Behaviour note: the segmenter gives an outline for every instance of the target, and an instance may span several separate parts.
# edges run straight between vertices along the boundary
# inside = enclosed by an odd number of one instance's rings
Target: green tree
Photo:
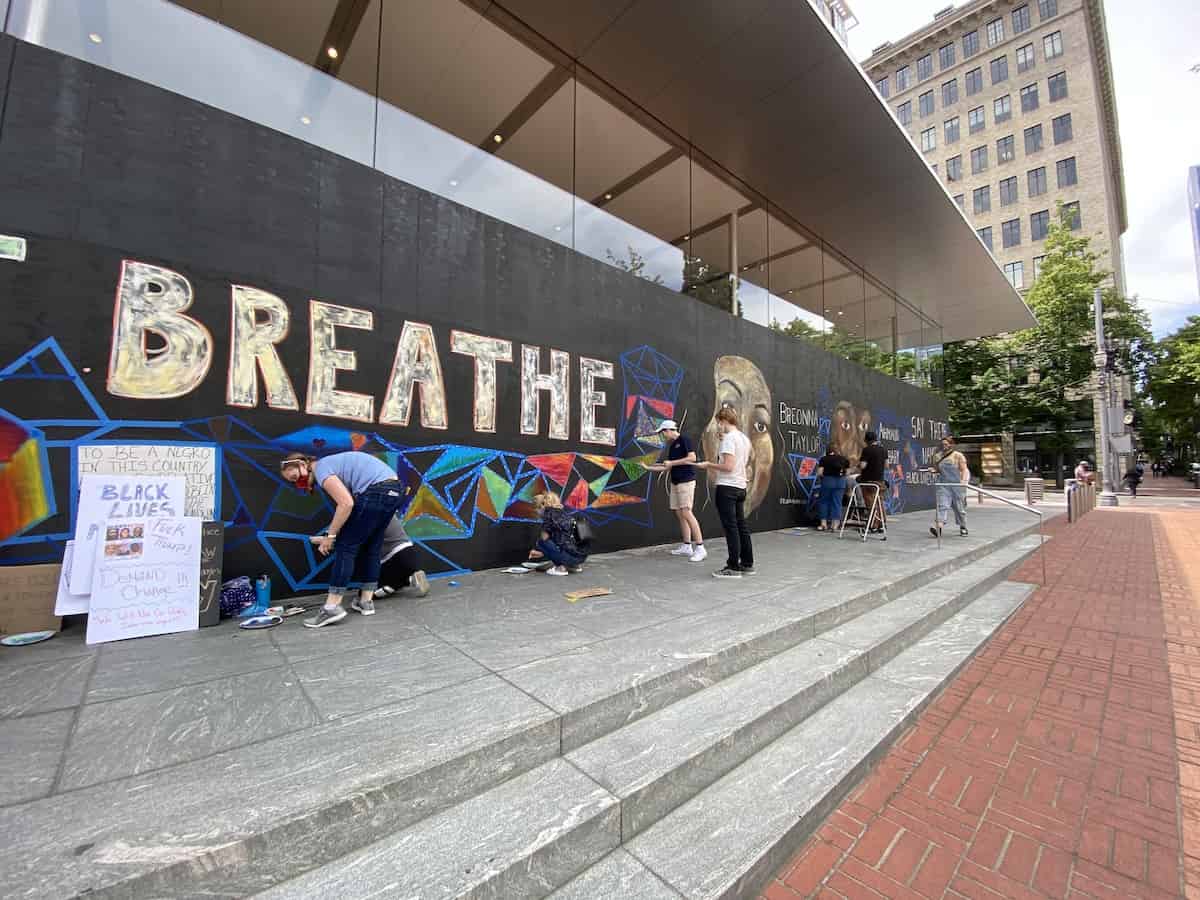
[[[605,251],[606,259],[610,264],[631,274],[649,281],[654,284],[663,285],[663,279],[657,274],[650,276],[645,274],[646,260],[633,246],[627,246],[628,260],[617,257],[609,249]]]
[[[1093,290],[1109,278],[1109,273],[1098,267],[1099,256],[1090,249],[1090,239],[1072,232],[1070,218],[1059,205],[1057,220],[1049,228],[1041,271],[1025,298],[1038,321],[1034,327],[1008,335],[948,345],[945,355],[947,390],[952,426],[957,431],[999,431],[1033,427],[1046,432],[1039,445],[1056,455],[1056,481],[1061,485],[1064,454],[1075,445],[1071,427],[1078,419],[1090,419],[1094,346]],[[1145,314],[1131,301],[1107,290],[1105,301],[1106,332],[1114,348],[1114,370],[1136,377],[1148,362],[1147,349],[1151,341]]]
[[[728,272],[712,265],[700,257],[685,255],[681,291],[704,303],[727,312],[731,312],[733,293],[733,281]],[[740,302],[735,314],[741,318],[742,312]]]
[[[1181,451],[1188,446],[1194,447],[1200,435],[1200,316],[1190,316],[1184,325],[1155,346],[1152,358],[1145,367],[1148,401],[1145,406],[1143,431],[1158,436],[1161,450]],[[1170,449],[1165,445],[1170,438]]]
[[[769,327],[773,330],[786,335],[811,342],[830,352],[869,368],[902,378],[916,374],[916,359],[910,354],[899,354],[895,361],[895,372],[893,364],[893,355],[872,342],[862,340],[836,330],[825,332],[796,317],[785,325],[773,319]]]

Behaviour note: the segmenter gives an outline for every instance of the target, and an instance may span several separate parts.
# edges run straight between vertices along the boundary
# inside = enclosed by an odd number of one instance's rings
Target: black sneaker
[[[322,607],[316,616],[305,620],[304,623],[305,627],[314,628],[318,628],[339,622],[348,616],[346,610],[339,606],[336,610],[330,611]]]
[[[743,567],[741,570],[741,574],[744,576],[754,576],[758,574],[756,569],[752,566],[748,567]]]
[[[743,572],[726,567],[713,573],[713,577],[718,579],[731,578],[741,579]]]
[[[960,536],[968,536],[969,533],[967,528],[964,526],[959,529]]]
[[[940,528],[933,526],[932,525],[929,529],[931,535],[936,538],[940,536],[941,530]]]

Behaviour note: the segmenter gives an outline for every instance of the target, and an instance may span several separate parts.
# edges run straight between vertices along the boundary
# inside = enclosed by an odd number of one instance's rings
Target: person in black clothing
[[[818,473],[821,477],[820,488],[820,512],[821,522],[818,527],[817,531],[835,531],[840,525],[843,512],[843,499],[847,482],[846,473],[850,465],[849,460],[838,452],[831,443],[826,453],[818,462]]]
[[[580,572],[586,559],[586,552],[578,544],[573,516],[563,508],[560,498],[555,494],[547,492],[533,497],[533,508],[541,514],[542,528],[536,548],[545,558],[553,562],[554,566],[547,570],[547,574],[559,576]]]
[[[1130,495],[1136,498],[1137,494],[1137,489],[1143,477],[1141,472],[1136,464],[1132,464],[1123,479],[1129,487]]]
[[[887,487],[884,473],[887,462],[887,451],[877,443],[877,435],[869,430],[865,435],[866,445],[860,456],[860,466],[861,472],[858,483],[863,489],[863,498],[870,510],[876,497],[879,501],[878,510],[878,518],[872,522],[872,530],[879,530],[886,521],[885,502]]]
[[[680,432],[674,420],[665,420],[660,424],[659,433],[669,442],[666,462],[645,467],[652,472],[670,471],[670,485],[669,506],[676,516],[681,528],[682,542],[679,547],[671,551],[671,555],[686,556],[693,562],[702,562],[707,556],[700,525],[693,512],[696,479],[694,463],[697,459],[692,442]]]

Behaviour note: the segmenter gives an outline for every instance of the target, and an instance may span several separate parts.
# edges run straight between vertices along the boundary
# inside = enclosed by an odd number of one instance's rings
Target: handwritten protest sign
[[[206,520],[215,519],[220,478],[220,458],[215,444],[192,444],[178,443],[142,444],[101,442],[79,446],[76,461],[78,475],[128,475],[142,477],[181,476],[186,479],[186,498],[182,515],[199,517]]]
[[[222,580],[224,525],[220,522],[205,522],[202,527],[200,587],[200,627],[208,627],[218,625],[220,618],[220,591]]]
[[[71,569],[70,592],[77,595],[92,594],[92,581],[97,550],[109,527],[117,527],[118,540],[132,540],[132,531],[122,537],[122,521],[145,523],[148,518],[183,516],[186,486],[184,477],[83,475],[80,480],[76,514],[75,546]]]
[[[194,518],[151,518],[136,520],[122,520],[120,525],[110,524],[98,538],[86,639],[89,644],[199,629],[201,522]],[[126,529],[140,538],[121,538]]]

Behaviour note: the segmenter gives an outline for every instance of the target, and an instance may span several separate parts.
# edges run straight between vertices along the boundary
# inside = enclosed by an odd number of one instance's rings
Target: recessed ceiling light
[[[449,183],[451,187],[457,187],[459,183],[456,179],[450,179]]]
[[[503,141],[503,135],[497,133],[493,135],[493,141],[498,144]]]
[[[307,126],[311,124],[311,119],[308,115],[304,115],[300,117],[300,121],[303,125]]]
[[[85,374],[90,374],[93,368],[89,367],[83,367],[81,371]]]
[[[685,235],[683,238],[683,240],[690,240],[690,235]]]
[[[558,232],[562,230],[562,226],[558,225],[554,226],[554,231]]]
[[[337,59],[339,55],[339,52],[336,47],[332,46],[328,47],[326,52],[328,57],[333,60]]]
[[[605,201],[606,200],[610,200],[614,197],[611,193],[606,193],[604,196]]]
[[[844,316],[844,310],[838,310],[838,316]]]
[[[103,38],[97,33],[92,32],[88,36],[90,41],[95,44],[102,44]]]

